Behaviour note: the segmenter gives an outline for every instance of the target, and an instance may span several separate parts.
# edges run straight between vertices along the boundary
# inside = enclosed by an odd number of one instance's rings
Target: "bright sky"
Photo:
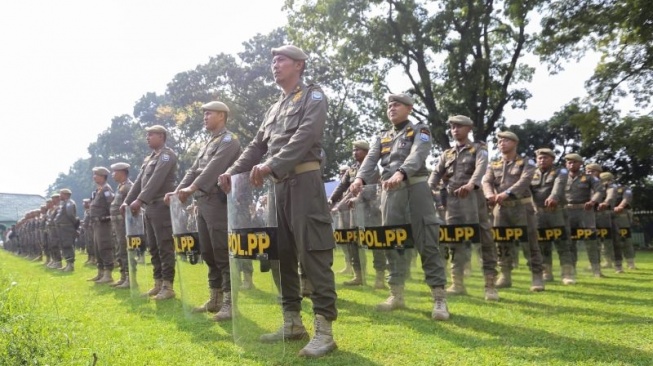
[[[46,0],[0,1],[0,44],[2,48],[0,72],[0,160],[3,165],[0,177],[0,192],[43,194],[59,173],[66,172],[77,159],[88,156],[87,146],[108,127],[113,116],[132,113],[134,104],[146,92],[161,92],[176,73],[192,69],[220,52],[235,53],[242,50],[242,43],[258,33],[265,33],[287,22],[281,7],[284,0],[232,1],[200,0],[173,1],[131,0],[95,1],[81,0],[47,1]],[[519,123],[528,118],[539,120],[546,119],[574,97],[585,95],[583,83],[590,75],[595,62],[596,58],[588,62],[569,66],[567,72],[557,76],[549,76],[545,68],[539,68],[531,87],[533,97],[528,103],[528,111],[506,112],[509,123]]]

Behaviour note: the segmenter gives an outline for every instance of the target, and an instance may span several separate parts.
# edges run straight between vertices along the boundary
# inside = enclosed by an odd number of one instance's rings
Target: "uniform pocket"
[[[331,222],[331,218],[329,215],[321,214],[313,214],[307,216],[306,220],[305,245],[307,245],[308,250],[332,250],[335,246]]]

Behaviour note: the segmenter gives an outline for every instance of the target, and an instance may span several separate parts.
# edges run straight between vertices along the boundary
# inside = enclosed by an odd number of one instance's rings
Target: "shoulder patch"
[[[319,91],[313,91],[311,95],[312,99],[315,100],[322,100],[323,98],[323,94]]]
[[[536,164],[534,160],[533,159],[529,159],[528,162],[529,165],[532,166],[536,166]]]
[[[162,161],[166,162],[170,160],[170,155],[165,153],[164,152],[161,156],[161,161]]]
[[[595,182],[599,181],[599,178],[592,176],[592,180]]]
[[[223,142],[228,142],[232,141],[232,137],[231,133],[227,133],[223,139]]]
[[[625,192],[625,194],[631,194],[632,193],[631,189],[627,189]]]
[[[425,142],[426,142],[430,140],[430,132],[428,128],[424,128],[424,127],[420,129],[419,139]]]
[[[568,174],[568,170],[564,168],[563,168],[559,170],[559,172],[561,175],[565,175]]]
[[[111,191],[107,190],[105,191],[104,192],[104,196],[107,198],[114,196],[113,195]]]

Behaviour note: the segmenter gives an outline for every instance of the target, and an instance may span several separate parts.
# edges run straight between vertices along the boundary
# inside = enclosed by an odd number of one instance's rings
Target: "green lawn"
[[[407,288],[407,309],[387,314],[374,312],[374,305],[388,296],[386,291],[375,291],[370,287],[346,288],[340,284],[350,276],[337,275],[339,319],[333,326],[339,350],[318,360],[302,360],[295,355],[305,342],[285,343],[285,352],[277,345],[261,345],[254,341],[260,331],[275,327],[280,316],[269,277],[255,273],[257,290],[239,294],[243,317],[236,327],[237,333],[246,339],[242,346],[233,345],[233,323],[217,324],[204,314],[190,314],[187,309],[204,301],[206,294],[206,266],[183,266],[182,280],[176,281],[177,299],[158,303],[131,296],[128,290],[121,291],[84,281],[95,274],[95,269],[81,266],[86,257],[79,254],[77,271],[71,274],[57,272],[0,250],[0,365],[93,365],[95,355],[97,365],[214,365],[231,364],[252,365],[275,364],[376,365],[653,365],[653,252],[638,252],[638,270],[619,275],[606,270],[607,279],[594,279],[589,272],[580,271],[577,286],[563,286],[557,282],[548,284],[544,293],[529,293],[530,276],[523,265],[515,272],[513,289],[500,291],[501,301],[495,304],[483,301],[483,282],[477,265],[467,282],[469,295],[449,298],[451,321],[437,323],[430,320],[431,303],[427,287],[420,281],[421,271],[415,267]],[[151,269],[150,265],[139,267],[139,280],[144,288],[150,285]],[[304,302],[303,319],[313,331],[309,300]],[[342,251],[337,250],[335,269],[343,268]],[[185,285],[186,305],[181,300],[180,285]],[[586,257],[582,256],[578,268],[587,266]],[[374,281],[370,269],[367,283]]]

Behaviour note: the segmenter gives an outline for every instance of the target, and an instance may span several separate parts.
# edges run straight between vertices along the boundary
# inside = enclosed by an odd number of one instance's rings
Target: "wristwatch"
[[[503,192],[505,192],[509,197],[511,194],[511,190],[509,189]]]

